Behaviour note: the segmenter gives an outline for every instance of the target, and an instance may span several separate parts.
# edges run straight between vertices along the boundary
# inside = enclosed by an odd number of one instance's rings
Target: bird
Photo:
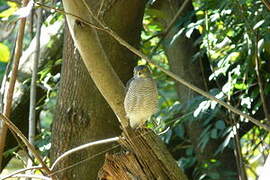
[[[134,73],[132,78],[128,81],[126,88],[126,95],[124,101],[124,107],[126,114],[126,115],[129,120],[130,125],[132,129],[142,128],[145,123],[153,114],[157,112],[158,108],[158,95],[157,86],[155,81],[152,77],[151,71],[147,65],[139,65],[134,68],[133,74]]]

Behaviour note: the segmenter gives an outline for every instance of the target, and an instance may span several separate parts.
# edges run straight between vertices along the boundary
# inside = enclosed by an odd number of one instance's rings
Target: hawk
[[[150,69],[145,65],[139,65],[134,68],[134,74],[133,78],[130,79],[126,87],[127,91],[124,102],[124,107],[131,126],[134,129],[140,127],[142,127],[147,120],[155,113],[156,113],[158,105],[158,94],[156,84],[153,78],[152,77]]]

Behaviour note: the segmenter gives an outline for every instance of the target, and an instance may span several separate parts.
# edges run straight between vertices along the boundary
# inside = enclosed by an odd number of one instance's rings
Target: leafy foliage
[[[261,1],[255,0],[235,0],[231,1],[197,0],[192,2],[195,10],[184,15],[174,23],[180,30],[174,34],[174,38],[184,35],[189,39],[196,30],[202,35],[195,43],[200,45],[200,50],[191,58],[195,61],[206,55],[211,67],[212,73],[207,80],[217,85],[208,92],[252,116],[264,118],[264,113],[261,90],[267,102],[270,94],[270,65],[269,61],[270,55],[270,37],[269,33],[270,19],[269,11]],[[249,179],[257,179],[257,168],[262,165],[269,152],[269,133],[258,127],[251,126],[248,130],[243,127],[248,124],[245,119],[239,118],[216,103],[198,95],[185,104],[179,101],[175,87],[175,82],[154,66],[150,65],[154,78],[158,84],[159,98],[159,112],[148,122],[148,126],[156,131],[172,151],[182,155],[176,158],[179,165],[187,171],[192,170],[193,179],[208,180],[219,179],[224,175],[211,170],[220,168],[221,163],[217,157],[225,151],[229,149],[235,148],[235,131],[239,132],[242,153]],[[46,91],[46,95],[39,100],[37,110],[39,114],[39,125],[36,145],[44,157],[48,157],[51,139],[50,127],[52,122],[57,95],[57,91],[60,75],[55,69],[61,64],[61,59],[50,59],[45,67],[39,73],[38,85]],[[164,68],[170,69],[164,46],[168,46],[172,43],[163,39],[162,33],[166,28],[161,20],[167,17],[163,12],[148,6],[145,11],[141,36],[141,51],[147,55]],[[0,75],[2,76],[6,67],[6,63],[10,61],[15,37],[14,31],[10,37],[0,43]],[[13,15],[19,8],[17,3],[0,0],[0,15],[1,21],[14,22],[19,18]],[[187,125],[194,122],[202,122],[203,131],[198,135],[199,143],[194,148],[188,135]],[[200,162],[196,153],[196,147],[204,152],[211,141],[218,141],[219,145],[205,162]],[[57,14],[48,21],[44,22],[45,26],[50,26],[64,16]],[[31,36],[27,30],[25,48],[32,41]],[[223,173],[230,177],[236,176],[233,172],[225,171]],[[19,148],[7,150],[6,154],[15,153]],[[263,90],[258,84],[258,71],[262,82]],[[145,60],[139,60],[139,64],[145,64]]]
[[[229,1],[197,0],[193,2],[195,10],[180,18],[174,25],[182,28],[175,34],[175,38],[181,35],[185,35],[188,39],[194,31],[198,30],[202,36],[197,43],[200,42],[200,51],[192,58],[196,61],[197,57],[203,57],[206,53],[211,65],[212,73],[209,77],[209,81],[213,81],[217,84],[217,88],[209,91],[217,97],[231,104],[247,114],[263,117],[263,107],[258,80],[258,71],[261,77],[265,99],[267,100],[269,96],[269,40],[269,11],[261,1],[252,0],[246,1],[239,0]],[[161,106],[161,111],[156,115],[156,119],[159,125],[159,131],[167,131],[162,136],[163,140],[168,144],[173,143],[176,136],[185,142],[186,134],[183,123],[195,121],[203,118],[203,127],[205,127],[199,138],[201,142],[197,145],[203,150],[211,140],[223,140],[215,153],[216,156],[228,148],[235,148],[234,139],[235,133],[235,129],[245,135],[241,137],[241,144],[246,162],[248,163],[255,157],[262,157],[262,154],[269,152],[269,147],[261,149],[257,146],[265,146],[267,143],[260,144],[269,138],[269,134],[262,129],[254,127],[249,131],[242,131],[241,127],[247,123],[244,119],[237,117],[225,111],[215,103],[199,96],[190,101],[188,105],[179,103],[176,96],[170,96],[171,92],[175,91],[173,87],[175,83],[167,84],[168,80],[158,78],[163,75],[154,69],[154,74],[159,80],[159,86]],[[152,10],[149,6],[150,10],[146,10],[144,25],[145,30],[142,34],[143,42],[143,52],[151,56],[168,69],[168,60],[162,61],[164,53],[162,46],[159,42],[159,36],[155,35],[165,30],[161,23],[156,23],[156,19],[165,17],[161,12]],[[188,146],[184,157],[179,160],[179,164],[186,169],[196,164],[196,160],[192,148]],[[195,179],[219,179],[219,174],[209,174],[204,172],[209,167],[199,166],[194,173]],[[250,178],[255,177],[254,173],[257,167],[261,164],[257,162],[255,166],[247,166],[248,175]],[[191,21],[191,15],[196,15],[196,21]],[[218,166],[219,162],[212,163],[206,163],[210,165]],[[189,110],[182,114],[184,108]],[[166,97],[166,102],[162,97]],[[156,45],[160,45],[157,49]],[[256,155],[253,153],[257,151]]]

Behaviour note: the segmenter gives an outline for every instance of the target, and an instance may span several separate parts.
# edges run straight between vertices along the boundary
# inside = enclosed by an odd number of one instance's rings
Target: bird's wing
[[[131,79],[130,78],[126,84],[125,91],[125,92],[126,94],[128,90],[131,82],[135,79],[134,78],[133,76]]]

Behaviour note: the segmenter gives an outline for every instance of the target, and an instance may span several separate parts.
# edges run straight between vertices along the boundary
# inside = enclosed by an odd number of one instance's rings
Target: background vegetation
[[[208,85],[206,90],[211,94],[266,124],[269,124],[270,66],[270,36],[269,32],[270,22],[270,16],[266,1],[256,0],[225,0],[221,1],[209,0],[196,0],[192,1],[193,10],[186,11],[178,16],[172,27],[170,38],[166,35],[166,21],[168,14],[157,5],[159,1],[152,0],[146,3],[143,20],[143,28],[141,32],[140,50],[158,64],[168,70],[172,68],[166,49],[172,48],[176,39],[181,36],[190,39],[196,35],[196,40],[192,44],[199,48],[191,58],[192,63],[207,64],[206,69],[209,73],[203,79],[204,83]],[[157,82],[159,94],[159,110],[146,125],[159,134],[180,167],[184,169],[190,179],[206,180],[222,179],[224,173],[228,179],[245,179],[240,170],[243,166],[248,180],[258,179],[262,173],[262,169],[268,157],[270,137],[267,131],[232,113],[215,102],[198,95],[188,97],[188,101],[182,102],[177,89],[177,83],[153,65],[150,65],[154,78]],[[51,145],[51,125],[54,119],[59,83],[62,76],[60,67],[62,62],[63,24],[58,34],[50,39],[46,46],[58,47],[58,52],[44,58],[44,63],[39,68],[37,85],[39,94],[36,108],[37,116],[37,129],[35,144],[47,163],[51,163],[49,154]],[[19,17],[14,14],[20,7],[20,1],[6,1],[0,0],[0,40],[0,77],[2,81],[14,54],[14,46],[18,29],[16,23]],[[4,156],[7,160],[3,170],[3,174],[25,167],[27,163],[25,153],[19,145],[5,151]],[[43,12],[43,21],[42,26],[47,27],[55,26],[59,22],[63,22],[64,14],[46,8]],[[36,14],[33,10],[33,14],[28,17],[23,48],[26,51],[33,39],[37,29],[30,23],[36,21]],[[235,171],[226,170],[222,171],[212,171],[222,165],[223,161],[218,156],[227,151],[234,152],[235,159],[231,159],[231,165],[239,168]],[[200,122],[203,130],[199,133],[197,146],[193,144],[189,134],[190,129],[186,127],[193,122]],[[21,88],[30,89],[30,77],[24,77],[22,73],[17,77],[23,79]],[[61,2],[44,1],[43,3],[51,7],[62,8]],[[211,153],[206,148],[212,140],[218,144]],[[210,153],[202,162],[198,154],[197,147],[204,154]],[[144,60],[138,58],[138,64],[146,64]],[[55,46],[55,38],[59,39],[60,45]],[[35,11],[39,6],[35,5]],[[19,126],[18,129],[26,129]]]

